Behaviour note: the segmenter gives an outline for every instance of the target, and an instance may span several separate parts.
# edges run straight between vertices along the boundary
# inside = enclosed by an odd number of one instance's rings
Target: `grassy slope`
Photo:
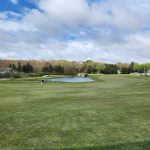
[[[108,150],[148,150],[150,146],[150,79],[146,79],[138,77],[118,76],[94,76],[98,80],[93,83],[47,83],[43,86],[40,85],[39,81],[0,81],[0,149],[5,150],[39,149],[46,150],[51,149],[86,150],[93,150],[97,149]]]

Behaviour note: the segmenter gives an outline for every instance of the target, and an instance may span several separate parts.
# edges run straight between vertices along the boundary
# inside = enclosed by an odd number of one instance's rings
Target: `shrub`
[[[21,75],[19,74],[14,74],[13,77],[16,78],[21,78]]]
[[[85,72],[84,77],[88,77],[89,76],[87,72],[86,74]]]
[[[12,76],[12,74],[10,73],[2,73],[4,74],[0,74],[0,77],[3,78],[11,78]]]

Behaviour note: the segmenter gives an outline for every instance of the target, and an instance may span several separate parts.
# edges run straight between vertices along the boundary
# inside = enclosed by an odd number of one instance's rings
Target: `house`
[[[0,74],[11,73],[13,73],[13,69],[11,68],[0,68]]]
[[[142,76],[150,76],[150,70],[147,71],[147,72],[139,74]]]
[[[121,74],[121,71],[119,70],[116,71],[118,72],[116,73]]]
[[[150,70],[148,70],[147,75],[148,76],[150,76]]]

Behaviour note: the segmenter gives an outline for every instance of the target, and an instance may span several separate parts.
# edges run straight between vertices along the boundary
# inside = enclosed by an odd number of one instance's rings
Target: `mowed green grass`
[[[150,150],[150,78],[140,77],[120,76],[106,75],[102,76],[92,76],[97,80],[92,83],[45,83],[42,87],[39,81],[22,80],[6,81],[0,81],[0,150],[21,150],[25,149],[38,150],[62,150],[60,149],[75,150]]]

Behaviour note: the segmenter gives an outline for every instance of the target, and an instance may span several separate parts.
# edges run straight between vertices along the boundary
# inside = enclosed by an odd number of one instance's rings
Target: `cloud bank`
[[[128,0],[124,1],[116,0],[99,0],[95,1],[87,0],[30,0],[30,2],[35,4],[37,8],[30,8],[26,6],[20,14],[13,11],[6,11],[0,12],[0,59],[58,59],[77,60],[79,61],[89,59],[113,63],[121,61],[126,62],[136,61],[141,63],[150,62],[150,22],[149,18],[150,14],[150,0]],[[17,4],[17,1],[11,0],[13,2]]]

